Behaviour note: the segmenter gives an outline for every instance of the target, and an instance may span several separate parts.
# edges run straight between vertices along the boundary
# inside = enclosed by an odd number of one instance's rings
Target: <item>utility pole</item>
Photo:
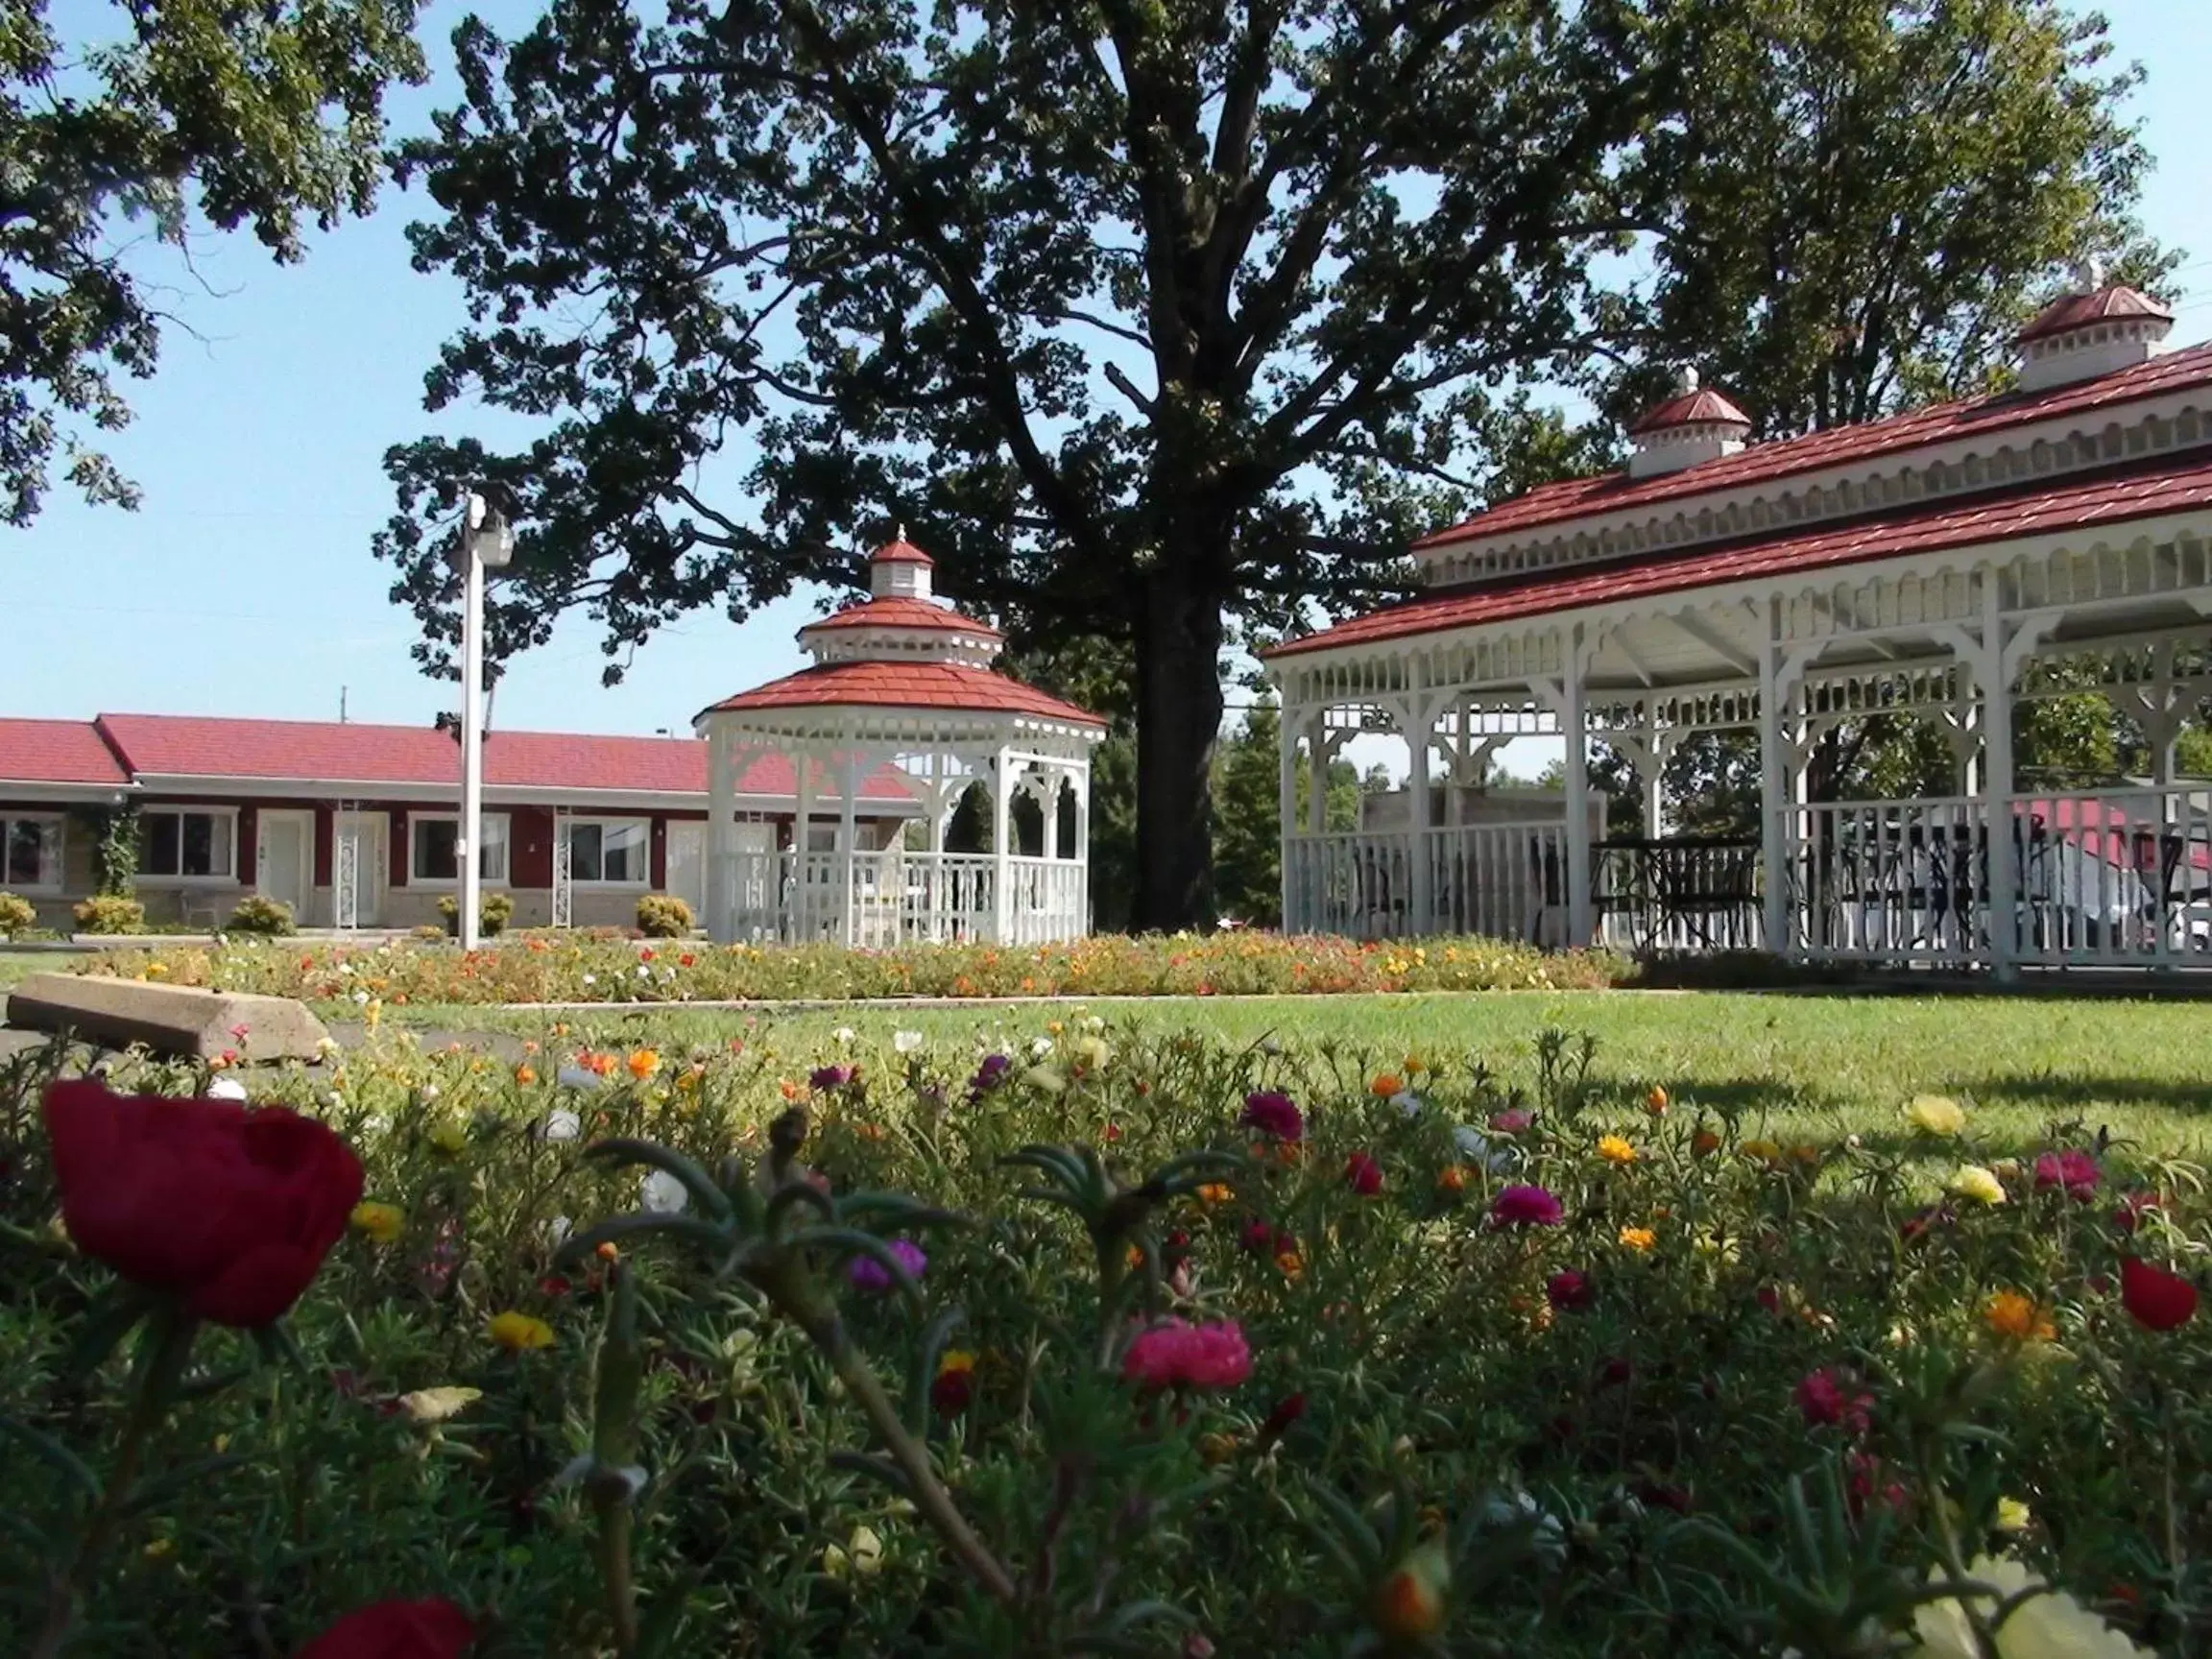
[[[468,494],[460,545],[464,590],[461,727],[461,806],[456,850],[459,896],[458,933],[463,950],[475,950],[480,942],[482,785],[482,751],[484,713],[483,661],[483,615],[486,570],[504,567],[512,557],[514,536],[506,517],[479,493]]]

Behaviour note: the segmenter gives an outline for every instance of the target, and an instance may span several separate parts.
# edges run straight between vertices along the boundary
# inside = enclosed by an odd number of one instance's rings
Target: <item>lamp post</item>
[[[512,556],[515,537],[506,517],[477,493],[468,495],[460,546],[464,589],[461,732],[461,808],[455,856],[460,882],[458,930],[463,949],[475,950],[480,940],[483,703],[483,617],[486,570],[505,567]]]

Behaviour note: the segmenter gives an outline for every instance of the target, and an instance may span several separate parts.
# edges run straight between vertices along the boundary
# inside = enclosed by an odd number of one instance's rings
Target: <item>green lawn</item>
[[[1974,1107],[1978,1135],[2030,1148],[2046,1142],[2049,1125],[2073,1119],[2140,1139],[2160,1153],[2200,1160],[2212,1155],[2212,1007],[2193,1002],[1983,997],[1844,997],[1595,992],[1099,1002],[1095,1010],[1113,1026],[1192,1028],[1245,1044],[1275,1034],[1338,1052],[1333,1065],[1347,1075],[1399,1069],[1408,1051],[1457,1069],[1477,1060],[1519,1086],[1537,1080],[1536,1039],[1550,1026],[1597,1039],[1593,1078],[1638,1097],[1650,1082],[1664,1083],[1679,1104],[1740,1111],[1778,1135],[1890,1132],[1905,1099],[1917,1093],[1952,1094]],[[1027,1043],[1051,1022],[1080,1019],[1082,1003],[951,1010],[854,1005],[840,1011],[774,1016],[644,1008],[567,1017],[570,1042],[679,1049],[744,1036],[797,1070],[843,1051],[832,1033],[850,1027],[860,1049],[885,1045],[902,1028],[963,1049]],[[496,1030],[546,1038],[548,1017],[470,1008],[389,1010],[388,1017],[444,1030]]]
[[[38,973],[65,971],[82,959],[74,953],[45,951],[11,950],[0,947],[0,995],[24,978]]]

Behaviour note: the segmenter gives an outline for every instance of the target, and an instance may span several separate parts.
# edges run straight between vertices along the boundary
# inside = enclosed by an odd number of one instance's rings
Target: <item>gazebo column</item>
[[[832,867],[841,872],[842,909],[841,933],[844,944],[857,945],[858,910],[856,888],[857,859],[857,810],[863,757],[857,749],[848,751],[843,763],[841,787],[842,806],[839,830],[840,856],[832,860]]]
[[[733,942],[736,933],[734,911],[735,882],[735,779],[728,727],[716,722],[708,733],[709,797],[706,911],[705,923],[710,940],[724,944]]]
[[[1074,800],[1074,841],[1073,855],[1077,870],[1076,883],[1079,936],[1089,935],[1092,924],[1092,903],[1089,878],[1089,807],[1090,804],[1089,766],[1087,762],[1070,770],[1069,781]]]
[[[1435,715],[1435,701],[1431,694],[1417,691],[1407,696],[1400,709],[1409,752],[1408,790],[1409,861],[1407,929],[1411,935],[1425,935],[1432,930],[1434,914],[1433,875],[1431,841],[1431,797],[1430,774],[1431,738]]]
[[[993,805],[994,906],[994,944],[1009,944],[1013,914],[1011,846],[1013,822],[1011,808],[1014,786],[1012,750],[1003,743],[996,753],[992,788]]]
[[[803,746],[794,751],[794,762],[797,774],[796,809],[793,830],[793,878],[789,926],[793,939],[804,942],[810,937],[812,907],[809,880],[809,839],[815,801],[815,759],[810,748]]]
[[[1279,894],[1281,926],[1286,931],[1295,930],[1298,925],[1295,913],[1292,835],[1296,828],[1297,800],[1296,793],[1300,733],[1288,706],[1283,707],[1279,723],[1279,796],[1278,800]]]
[[[1796,954],[1790,926],[1789,907],[1791,888],[1786,813],[1791,796],[1782,718],[1781,647],[1773,638],[1772,617],[1769,613],[1767,638],[1759,646],[1758,731],[1761,765],[1760,805],[1765,943],[1768,952],[1790,958]]]
[[[1565,673],[1560,715],[1565,743],[1564,762],[1565,826],[1568,945],[1575,947],[1586,945],[1592,937],[1593,848],[1589,823],[1588,749],[1584,681],[1588,665],[1581,623],[1564,631],[1562,655]]]

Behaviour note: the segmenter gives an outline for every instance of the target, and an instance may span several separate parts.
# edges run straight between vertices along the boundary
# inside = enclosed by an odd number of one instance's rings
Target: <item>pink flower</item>
[[[1489,1120],[1489,1126],[1493,1132],[1503,1134],[1518,1134],[1531,1127],[1534,1120],[1532,1112],[1525,1109],[1508,1109],[1493,1114]]]
[[[847,1276],[856,1288],[872,1293],[890,1291],[895,1282],[892,1273],[880,1261],[869,1256],[856,1256],[850,1263]],[[919,1280],[927,1266],[927,1257],[920,1247],[908,1239],[894,1239],[889,1246],[890,1253],[905,1270],[909,1279]]]
[[[1303,1121],[1301,1113],[1286,1094],[1273,1091],[1249,1093],[1238,1123],[1279,1141],[1294,1143],[1302,1139]]]
[[[1539,1186],[1516,1185],[1503,1189],[1493,1202],[1491,1214],[1493,1221],[1497,1226],[1553,1226],[1561,1224],[1565,1215],[1560,1201],[1547,1190]]]
[[[1355,1193],[1361,1196],[1374,1196],[1382,1190],[1383,1184],[1383,1174],[1381,1166],[1370,1155],[1357,1151],[1349,1157],[1345,1168],[1346,1182]]]
[[[1251,1373],[1251,1356],[1242,1331],[1235,1321],[1213,1321],[1194,1325],[1179,1318],[1171,1318],[1143,1332],[1132,1342],[1124,1358],[1124,1379],[1154,1389],[1181,1386],[1211,1389],[1231,1387],[1247,1380]]]
[[[1794,1392],[1795,1401],[1808,1426],[1841,1426],[1857,1433],[1868,1428],[1872,1396],[1849,1391],[1845,1380],[1825,1366],[1805,1375]]]
[[[2099,1168],[2092,1155],[2079,1149],[2068,1149],[2061,1152],[2040,1154],[2033,1163],[2033,1179],[2037,1190],[2062,1187],[2071,1198],[2083,1203],[2091,1201],[2101,1177]]]
[[[1551,1307],[1564,1311],[1579,1311],[1593,1305],[1596,1295],[1595,1286],[1587,1274],[1569,1267],[1553,1274],[1546,1284],[1546,1295]]]

